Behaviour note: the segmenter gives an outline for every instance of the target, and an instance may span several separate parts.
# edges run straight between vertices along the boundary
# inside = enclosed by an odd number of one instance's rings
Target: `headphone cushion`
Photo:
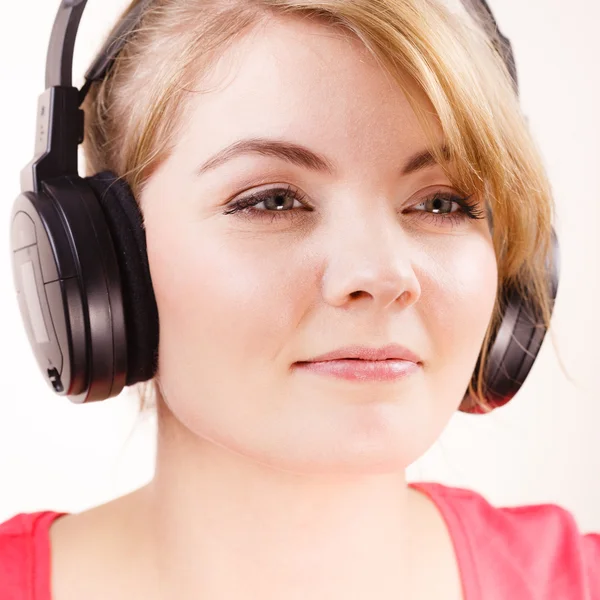
[[[159,333],[158,312],[151,279],[142,214],[127,182],[110,171],[105,171],[84,179],[96,196],[103,210],[113,240],[121,274],[121,279],[127,338],[127,369],[126,386],[153,378],[156,371]]]

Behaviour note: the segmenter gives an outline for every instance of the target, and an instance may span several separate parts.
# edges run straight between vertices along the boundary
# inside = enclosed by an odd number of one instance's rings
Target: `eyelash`
[[[296,210],[260,210],[253,208],[258,204],[272,198],[283,196],[284,200],[293,199],[301,203],[310,212],[315,209],[305,202],[306,196],[291,186],[285,188],[274,188],[251,194],[232,203],[223,214],[228,215],[237,213],[245,218],[271,219],[271,222],[283,218],[292,218],[298,216]],[[478,206],[477,202],[470,204],[469,199],[473,196],[462,197],[446,192],[437,192],[423,200],[416,206],[429,202],[438,200],[456,203],[460,210],[450,213],[440,214],[418,210],[436,223],[445,223],[458,224],[466,218],[471,219],[485,219],[485,213]]]

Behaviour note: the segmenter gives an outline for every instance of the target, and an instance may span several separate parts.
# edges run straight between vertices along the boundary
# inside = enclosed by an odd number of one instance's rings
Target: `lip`
[[[331,352],[317,356],[307,361],[300,361],[295,364],[320,363],[329,361],[346,360],[350,359],[368,361],[385,361],[389,360],[404,361],[414,363],[418,365],[422,364],[421,358],[416,354],[407,348],[398,344],[390,344],[377,348],[372,348],[365,346],[356,345],[343,347]]]
[[[391,382],[403,379],[417,372],[421,367],[420,363],[399,359],[377,360],[373,361],[352,359],[340,360],[329,360],[325,361],[294,363],[295,370],[356,382]]]
[[[312,360],[295,362],[293,366],[302,371],[358,382],[379,381],[394,381],[405,378],[419,370],[423,363],[419,356],[407,348],[398,344],[389,344],[379,348],[356,345],[343,347],[331,352],[314,357]]]

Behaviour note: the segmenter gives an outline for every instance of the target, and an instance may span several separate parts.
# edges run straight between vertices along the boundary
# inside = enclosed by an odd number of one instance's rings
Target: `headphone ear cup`
[[[45,380],[57,394],[66,396],[74,403],[104,400],[120,393],[123,387],[151,378],[155,374],[158,343],[158,314],[151,283],[141,214],[127,184],[109,172],[85,179],[67,175],[44,181],[39,192],[24,192],[14,202],[11,218],[11,238],[13,275],[19,308],[32,349]]]
[[[532,313],[531,308],[517,293],[513,292],[508,295],[504,315],[500,326],[488,353],[484,381],[487,403],[493,409],[498,408],[508,403],[518,392],[532,366],[540,348],[546,332],[545,327],[537,322]]]
[[[121,275],[122,291],[127,343],[127,364],[126,385],[130,386],[152,378],[156,372],[159,333],[158,312],[151,279],[146,246],[146,239],[141,211],[127,182],[110,171],[105,171],[83,180],[92,189],[102,208],[112,237]]]
[[[115,254],[113,240],[102,211],[93,191],[77,176],[66,175],[44,181],[39,192],[23,192],[13,204],[11,234],[13,275],[20,311],[32,349],[44,378],[57,394],[68,396],[74,404],[107,399],[118,394],[124,386],[127,367],[125,328],[119,266]]]
[[[547,331],[544,324],[532,302],[513,289],[505,291],[503,315],[496,334],[491,343],[486,362],[484,377],[484,388],[488,406],[492,409],[498,408],[508,403],[518,392],[528,375],[538,355]],[[552,229],[552,243],[551,254],[546,264],[551,305],[552,311],[557,294],[560,271],[560,253],[556,233]],[[459,408],[462,412],[480,414],[484,412],[474,401],[467,391]],[[472,380],[475,387],[480,370],[480,355]]]

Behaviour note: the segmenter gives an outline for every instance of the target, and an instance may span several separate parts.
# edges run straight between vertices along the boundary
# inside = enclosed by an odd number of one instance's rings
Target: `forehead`
[[[432,114],[433,108],[425,96],[414,85],[401,88],[359,41],[344,31],[317,23],[293,18],[276,18],[262,23],[229,47],[196,82],[195,93],[189,94],[181,142],[198,144],[200,139],[210,152],[243,137],[267,137],[292,138],[301,143],[319,143],[322,147],[346,145],[349,155],[386,154],[413,153],[415,146],[422,147],[427,141],[407,98],[408,93]],[[432,119],[432,128],[436,130],[437,122]]]

